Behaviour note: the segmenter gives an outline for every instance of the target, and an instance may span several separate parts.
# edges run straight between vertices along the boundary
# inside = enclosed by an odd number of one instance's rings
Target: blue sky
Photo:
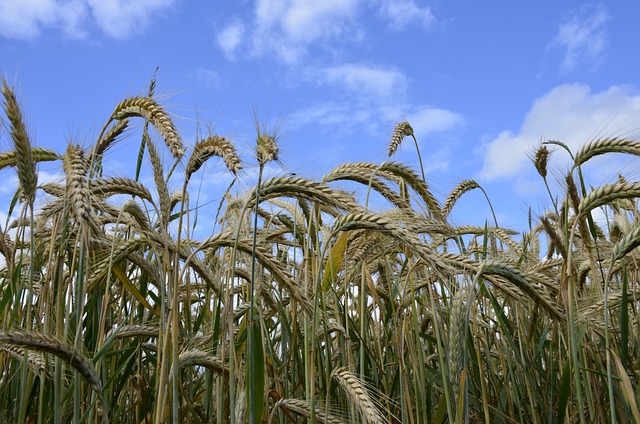
[[[145,94],[155,68],[159,67],[157,97],[172,115],[190,145],[207,125],[235,142],[247,159],[255,136],[253,112],[272,125],[282,119],[282,166],[269,170],[273,174],[293,172],[317,179],[344,161],[383,162],[393,125],[406,118],[414,128],[426,166],[428,182],[441,200],[462,179],[473,178],[489,193],[502,225],[523,229],[527,205],[539,212],[550,205],[543,185],[526,155],[543,139],[560,139],[575,149],[598,136],[640,136],[640,61],[635,30],[640,13],[639,2],[504,2],[397,0],[269,0],[222,2],[171,0],[0,0],[0,70],[18,90],[34,145],[63,151],[70,140],[87,146],[92,144],[116,103],[128,96]],[[616,177],[619,170],[638,177],[638,159],[608,158],[595,161],[587,172],[598,186]],[[481,193],[468,193],[453,213],[460,223],[481,223],[489,216]],[[136,155],[138,135],[112,153],[113,173],[133,175],[125,159]],[[418,163],[412,143],[405,143],[395,158],[417,168]],[[212,186],[219,185],[221,166],[212,164],[204,178]],[[567,169],[566,155],[555,151],[552,162],[558,176]],[[13,171],[4,170],[1,178],[15,182]],[[1,135],[3,150],[10,147],[6,130]],[[9,193],[12,185],[4,183],[2,193]],[[220,194],[202,194],[214,200]]]

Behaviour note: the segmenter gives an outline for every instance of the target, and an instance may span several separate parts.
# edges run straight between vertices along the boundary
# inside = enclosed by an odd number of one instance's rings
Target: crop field
[[[172,117],[154,97],[154,81],[147,96],[126,98],[115,106],[96,139],[58,151],[33,144],[14,90],[4,81],[0,167],[4,179],[17,173],[19,185],[0,230],[0,422],[43,423],[547,423],[640,422],[638,399],[640,277],[640,183],[622,175],[615,183],[599,186],[585,177],[592,158],[603,155],[640,155],[640,141],[613,137],[588,141],[576,152],[561,141],[544,141],[531,155],[532,164],[545,184],[548,210],[532,210],[525,232],[501,227],[492,216],[483,227],[454,223],[449,217],[458,200],[471,190],[484,191],[475,180],[463,180],[443,199],[434,195],[422,169],[422,160],[410,122],[400,122],[387,141],[388,155],[376,163],[343,163],[316,180],[284,172],[273,178],[264,170],[280,156],[278,130],[256,119],[255,150],[249,158],[240,157],[232,140],[213,133],[188,141],[179,134]],[[217,202],[205,210],[214,229],[203,237],[196,236],[204,210],[198,202],[201,174],[212,170],[228,172],[230,187],[208,195]],[[137,166],[114,176],[102,161],[116,145],[125,143],[139,151]],[[572,166],[562,171],[560,190],[553,192],[548,166],[550,154],[568,157]],[[393,159],[402,142],[415,151],[420,167],[412,168]],[[58,166],[63,179],[39,183],[37,169],[42,165]],[[245,184],[250,169],[255,186]]]

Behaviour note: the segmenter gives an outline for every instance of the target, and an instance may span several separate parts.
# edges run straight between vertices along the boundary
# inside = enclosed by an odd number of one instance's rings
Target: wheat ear
[[[50,161],[54,161],[60,159],[60,155],[52,149],[35,147],[32,147],[31,150],[33,158],[36,163],[41,162]],[[17,166],[16,150],[0,153],[0,170],[1,170],[7,167]]]
[[[189,180],[192,174],[198,171],[203,164],[212,156],[220,156],[229,170],[235,175],[242,169],[241,161],[234,147],[228,139],[215,135],[207,138],[201,141],[196,144],[186,166],[186,179]]]
[[[309,403],[307,401],[299,399],[281,399],[274,405],[269,422],[271,423],[277,409],[280,408],[300,416],[308,419],[311,415],[311,411]],[[315,419],[320,422],[326,424],[344,424],[344,422],[338,418],[330,414],[326,414],[323,408],[316,407],[315,412]]]
[[[618,260],[622,258],[634,249],[640,245],[640,226],[637,226],[634,228],[619,240],[614,246],[612,250],[612,260],[614,261]]]
[[[394,128],[388,148],[388,158],[394,155],[405,137],[412,136],[414,135],[414,131],[410,124],[406,121],[402,121]]]
[[[19,331],[10,332],[0,331],[0,343],[23,347],[27,349],[50,353],[66,361],[82,375],[96,392],[101,396],[102,394],[102,386],[101,381],[91,361],[84,356],[81,352],[76,351],[69,346],[52,336],[35,332]]]
[[[63,158],[63,168],[66,175],[66,192],[70,207],[74,217],[78,223],[90,220],[90,193],[86,177],[88,169],[88,164],[85,158],[83,149],[79,145],[69,144],[66,152]]]
[[[91,181],[91,193],[100,195],[121,194],[126,194],[139,197],[152,203],[153,201],[151,194],[145,186],[139,182],[128,178],[116,177]]]
[[[381,423],[385,423],[385,419],[383,418],[363,386],[360,380],[356,375],[344,368],[338,368],[333,374],[336,379],[350,397],[368,424]]]
[[[4,107],[6,115],[11,125],[11,135],[14,145],[16,157],[18,177],[23,196],[28,203],[32,204],[35,198],[37,183],[36,163],[33,156],[31,143],[28,136],[20,108],[13,91],[3,79],[2,92],[5,100]]]
[[[579,149],[575,156],[573,168],[576,168],[595,156],[613,152],[630,154],[638,156],[640,155],[640,142],[625,138],[604,138],[585,145]]]
[[[184,147],[173,122],[166,112],[160,107],[156,101],[148,97],[132,97],[121,102],[117,105],[110,118],[107,125],[114,120],[123,120],[132,117],[142,117],[148,120],[157,130],[164,139],[173,156],[177,159],[184,155]]]
[[[459,198],[465,193],[472,190],[480,187],[476,181],[468,179],[470,180],[465,180],[460,183],[454,188],[445,201],[442,210],[442,212],[445,217],[448,216],[453,207]]]
[[[627,199],[640,196],[640,182],[632,183],[627,183],[623,182],[606,185],[593,191],[583,198],[579,206],[579,213],[584,214],[596,208],[620,199]]]
[[[215,356],[199,350],[190,350],[184,352],[179,355],[179,362],[181,368],[192,366],[201,366],[216,372],[217,374],[228,375],[229,370],[222,360]]]

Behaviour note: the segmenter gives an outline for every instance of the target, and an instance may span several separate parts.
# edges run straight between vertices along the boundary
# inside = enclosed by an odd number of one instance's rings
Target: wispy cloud
[[[223,81],[218,72],[214,70],[200,67],[198,67],[188,72],[187,77],[197,82],[206,88],[217,88],[222,87]]]
[[[80,28],[82,20],[86,17],[86,3],[82,0],[74,0],[63,2],[59,2],[55,0],[38,0],[26,1],[0,0],[0,35],[8,38],[29,39],[37,38],[42,28],[57,28],[63,31],[68,36],[77,38],[83,36],[84,32]]]
[[[256,0],[253,12],[253,24],[249,27],[241,27],[236,24],[227,25],[217,35],[217,43],[229,59],[234,59],[237,51],[241,49],[244,53],[253,56],[273,55],[286,63],[295,64],[305,57],[311,46],[323,46],[333,51],[351,43],[361,42],[367,35],[366,27],[363,22],[367,13],[376,13],[392,29],[398,30],[415,23],[424,28],[429,28],[436,20],[429,7],[419,5],[417,0],[381,0],[374,2],[366,2],[362,0],[327,0],[315,2],[307,0]]]
[[[95,23],[104,33],[113,38],[124,39],[143,30],[159,12],[166,9],[172,5],[174,0],[141,0],[129,2],[118,0],[31,0],[27,1],[5,0],[0,0],[0,35],[8,38],[25,39],[33,39],[38,37],[43,29],[57,29],[70,38],[84,38],[88,33],[88,29]]]
[[[222,50],[227,58],[233,60],[235,57],[235,52],[241,44],[245,35],[245,26],[240,22],[233,22],[224,27],[224,29],[217,35],[216,40],[218,45]]]
[[[385,140],[391,133],[395,124],[404,118],[412,125],[415,135],[420,142],[435,134],[444,134],[457,129],[464,125],[464,119],[462,115],[448,110],[426,105],[418,105],[404,104],[392,106],[378,105],[362,101],[357,102],[343,101],[341,102],[327,102],[314,104],[299,110],[289,115],[287,122],[293,129],[297,129],[309,126],[314,126],[338,138],[350,136],[354,134],[364,134]],[[384,151],[384,146],[380,144],[380,151]],[[380,116],[388,118],[380,120]],[[443,156],[449,154],[443,152]]]
[[[445,109],[428,106],[417,107],[417,108],[407,116],[407,121],[413,126],[415,136],[420,139],[434,133],[445,132],[461,126],[464,122],[462,115]]]
[[[406,75],[399,70],[394,68],[386,68],[378,66],[371,66],[355,63],[350,63],[338,66],[326,68],[321,72],[324,79],[324,82],[345,89],[357,97],[386,102],[403,101],[406,96],[407,84]]]
[[[571,72],[580,63],[593,66],[598,64],[602,57],[607,40],[607,24],[610,18],[606,8],[600,4],[598,5],[585,5],[574,11],[570,17],[558,27],[558,31],[551,45],[564,51],[563,59],[559,69],[563,73]]]
[[[173,0],[139,0],[130,2],[118,0],[87,0],[95,20],[104,32],[108,35],[114,38],[126,38],[133,34],[138,32],[145,28],[155,16],[159,12],[168,8],[173,4]]]
[[[400,30],[413,23],[416,23],[426,29],[430,28],[436,21],[436,19],[429,6],[420,7],[415,0],[381,0],[379,10],[380,15],[389,20],[389,26],[393,29]]]
[[[482,148],[484,155],[484,164],[480,173],[480,177],[488,180],[506,177],[522,177],[532,171],[533,167],[527,157],[527,153],[533,150],[542,139],[556,139],[562,141],[575,151],[582,145],[599,136],[626,135],[639,129],[633,127],[633,120],[640,116],[640,95],[634,93],[628,86],[613,86],[605,91],[592,93],[588,85],[572,84],[559,86],[535,100],[530,110],[525,115],[521,126],[517,134],[506,129]]]
[[[292,63],[303,57],[309,45],[315,42],[321,41],[345,39],[356,37],[358,30],[355,20],[360,0],[330,0],[315,2],[304,0],[257,0],[254,14],[255,18],[255,24],[252,36],[252,53],[259,55],[266,53],[275,53],[278,57],[286,62]]]

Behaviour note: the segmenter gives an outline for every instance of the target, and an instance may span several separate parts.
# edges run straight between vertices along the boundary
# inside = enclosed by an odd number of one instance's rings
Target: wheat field
[[[526,233],[500,227],[493,220],[483,226],[455,225],[449,217],[458,200],[471,190],[484,190],[473,180],[464,180],[444,199],[435,197],[422,172],[392,159],[400,144],[416,140],[409,122],[400,122],[387,142],[389,155],[378,163],[343,163],[318,181],[291,174],[267,178],[264,168],[279,158],[278,133],[257,123],[253,163],[241,159],[232,140],[210,133],[189,144],[182,138],[171,117],[154,97],[154,80],[147,96],[130,97],[117,104],[94,143],[82,147],[72,143],[62,152],[32,145],[14,89],[3,81],[3,139],[10,148],[0,154],[0,168],[6,176],[15,171],[20,182],[0,231],[0,418],[3,422],[54,423],[543,423],[640,422],[638,405],[640,217],[638,207],[640,184],[621,177],[613,184],[593,187],[583,171],[595,156],[616,154],[640,155],[640,141],[624,138],[602,138],[587,143],[575,153],[559,140],[542,143],[530,158],[548,190],[550,210],[532,212]],[[230,188],[210,196],[221,199],[210,213],[216,230],[202,239],[194,236],[199,206],[195,180],[205,166],[230,173]],[[140,147],[139,164],[126,175],[111,176],[102,159],[120,142]],[[550,154],[570,156],[572,164],[556,194],[546,184]],[[39,183],[37,169],[43,161],[60,167],[63,181]],[[258,171],[254,187],[241,187],[246,166]],[[141,169],[148,169],[149,179],[140,178]],[[358,186],[356,195],[341,188]]]

